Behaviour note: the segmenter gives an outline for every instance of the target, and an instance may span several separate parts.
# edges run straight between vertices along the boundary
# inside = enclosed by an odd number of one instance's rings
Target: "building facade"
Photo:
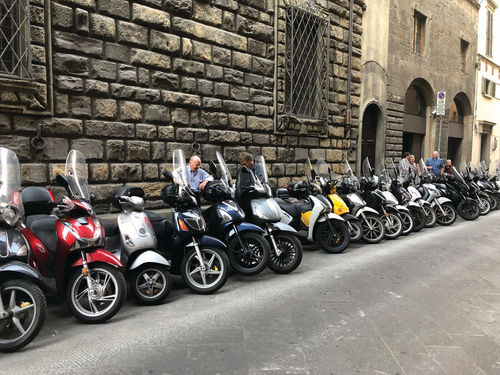
[[[482,1],[479,13],[478,34],[477,76],[476,87],[476,116],[474,126],[472,156],[471,160],[474,167],[480,161],[485,161],[492,171],[496,169],[496,161],[500,159],[500,57],[500,19],[497,2],[492,0]]]
[[[415,155],[417,159],[429,157],[434,150],[440,150],[443,157],[451,158],[455,164],[464,159],[469,160],[472,151],[473,117],[475,102],[475,58],[477,50],[477,19],[479,4],[474,0],[419,0],[369,0],[363,20],[361,110],[357,152],[358,162],[368,156],[376,166],[385,159],[400,159],[403,152],[408,151]],[[444,116],[435,116],[437,90],[446,91],[446,108]]]
[[[89,164],[89,183],[97,198],[95,206],[100,213],[110,210],[108,198],[114,188],[124,183],[135,183],[145,188],[151,203],[157,201],[163,184],[160,180],[161,170],[169,166],[174,148],[182,148],[187,156],[198,153],[205,162],[214,158],[216,151],[221,151],[232,169],[236,169],[240,152],[246,150],[266,158],[273,183],[282,185],[302,172],[304,158],[324,158],[337,169],[352,149],[350,124],[358,124],[361,83],[361,41],[364,0],[349,1],[235,0],[4,0],[0,8],[0,91],[0,145],[13,149],[21,160],[23,184],[53,185],[70,149],[78,149],[84,153]]]

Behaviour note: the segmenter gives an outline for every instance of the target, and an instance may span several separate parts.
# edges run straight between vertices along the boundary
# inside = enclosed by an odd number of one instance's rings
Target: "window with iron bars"
[[[285,78],[285,115],[327,120],[328,114],[328,20],[295,6],[289,6],[286,10],[286,55]]]
[[[31,67],[31,61],[29,11],[29,0],[0,0],[0,75],[16,78],[32,78]]]

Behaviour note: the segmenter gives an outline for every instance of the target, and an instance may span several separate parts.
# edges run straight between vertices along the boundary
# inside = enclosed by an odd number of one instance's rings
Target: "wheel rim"
[[[486,199],[482,198],[479,199],[480,204],[480,208],[481,214],[487,213],[490,209],[490,205],[488,201]]]
[[[162,294],[165,290],[167,286],[167,281],[165,277],[164,273],[159,270],[154,268],[142,270],[136,279],[136,289],[140,294],[142,298],[147,299],[153,299]]]
[[[321,232],[319,234],[324,244],[331,248],[335,248],[340,247],[344,243],[345,239],[344,231],[340,230],[339,229],[336,224],[332,223],[331,224],[334,229],[334,233],[331,232],[328,225],[323,225]]]
[[[384,218],[384,222],[386,229],[386,234],[390,236],[394,235],[400,232],[402,228],[401,229],[402,224],[401,220],[398,220],[398,218],[392,214],[390,214]]]
[[[404,233],[409,232],[410,232],[412,228],[413,224],[413,219],[410,214],[406,213],[407,212],[402,212],[401,215],[403,222]]]
[[[233,257],[237,264],[243,268],[251,269],[259,266],[264,259],[264,250],[262,245],[257,239],[251,238],[242,238],[242,241],[246,242],[246,247],[247,245],[249,251],[245,252],[238,241],[232,251],[233,253]]]
[[[480,212],[479,206],[477,206],[471,203],[467,204],[464,204],[462,207],[462,211],[466,217],[471,218],[481,213]]]
[[[443,223],[447,223],[453,221],[455,216],[454,211],[452,207],[448,205],[442,205],[441,207],[443,211],[442,213],[438,207],[436,214],[437,217],[439,221]]]
[[[27,334],[35,323],[36,318],[38,311],[38,306],[36,305],[34,296],[26,289],[20,286],[10,286],[2,288],[1,296],[4,307],[9,316],[0,320],[0,343],[6,345],[13,343],[17,341]]]
[[[296,257],[296,251],[294,243],[290,239],[280,236],[275,238],[276,245],[281,252],[282,253],[278,256],[275,251],[271,251],[270,257],[270,261],[274,264],[281,268],[284,268],[293,263],[293,262]]]
[[[430,225],[434,223],[435,219],[435,213],[433,209],[429,206],[424,206],[425,217],[426,217],[425,223],[428,225]]]
[[[377,239],[383,235],[383,228],[380,222],[376,218],[368,217],[363,221],[362,225],[363,231],[364,236],[370,240],[374,240]]]
[[[357,223],[351,223],[353,222],[349,223],[349,230],[351,239],[357,239],[361,237],[363,233],[363,231],[361,225]]]
[[[87,271],[92,281],[93,289],[89,291],[86,278],[81,273],[73,284],[71,292],[71,301],[77,311],[81,314],[88,317],[97,317],[106,313],[111,310],[118,300],[118,282],[115,276],[107,270],[102,268],[97,268]]]
[[[201,249],[200,252],[201,252],[206,269],[205,271],[202,270],[200,261],[196,255],[196,252],[192,252],[186,262],[186,275],[190,283],[198,288],[205,289],[211,288],[211,287],[219,282],[223,276],[224,270],[224,265],[223,260],[219,254],[213,250],[209,249]]]

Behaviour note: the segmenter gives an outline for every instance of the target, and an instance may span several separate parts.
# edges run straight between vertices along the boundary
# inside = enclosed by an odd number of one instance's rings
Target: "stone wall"
[[[337,166],[345,156],[350,142],[343,140],[345,116],[349,1],[320,1],[320,6],[328,12],[331,26],[330,65],[330,113],[327,133],[320,136],[293,132],[276,132],[274,95],[275,75],[275,3],[271,0],[140,0],[55,0],[38,9],[52,27],[51,64],[47,63],[53,74],[53,112],[47,117],[0,111],[0,144],[12,148],[20,158],[24,185],[53,185],[56,173],[61,172],[68,151],[73,148],[82,151],[87,158],[91,191],[97,195],[96,208],[101,213],[111,209],[108,199],[113,189],[123,183],[139,184],[144,187],[153,205],[158,204],[159,191],[165,185],[160,179],[161,171],[169,166],[174,148],[182,148],[188,157],[196,151],[195,142],[200,145],[199,153],[204,161],[214,159],[216,150],[222,152],[230,167],[235,170],[240,152],[246,150],[265,157],[270,169],[272,183],[283,185],[292,178],[302,173],[302,160],[309,156],[314,159],[323,158]],[[353,121],[357,122],[359,99],[362,0],[356,0],[353,72]],[[39,126],[43,125],[44,148],[38,151],[30,143]],[[277,30],[280,47],[284,40],[283,4],[279,3]],[[283,66],[279,65],[278,75],[282,74]],[[282,56],[281,46],[277,55]]]

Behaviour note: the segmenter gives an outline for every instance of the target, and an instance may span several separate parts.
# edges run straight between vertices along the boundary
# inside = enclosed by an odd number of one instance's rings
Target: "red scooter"
[[[25,213],[25,227],[22,232],[32,247],[32,264],[45,278],[52,279],[57,294],[64,297],[71,312],[80,320],[87,323],[99,323],[107,320],[117,313],[125,300],[127,288],[124,276],[121,270],[122,265],[120,261],[104,248],[104,228],[94,214],[88,189],[85,158],[81,152],[71,149],[66,161],[65,176],[58,175],[56,181],[65,188],[69,196],[64,198],[61,203],[57,204],[51,192],[41,187],[29,187],[21,191]],[[56,207],[59,217],[51,213]]]

